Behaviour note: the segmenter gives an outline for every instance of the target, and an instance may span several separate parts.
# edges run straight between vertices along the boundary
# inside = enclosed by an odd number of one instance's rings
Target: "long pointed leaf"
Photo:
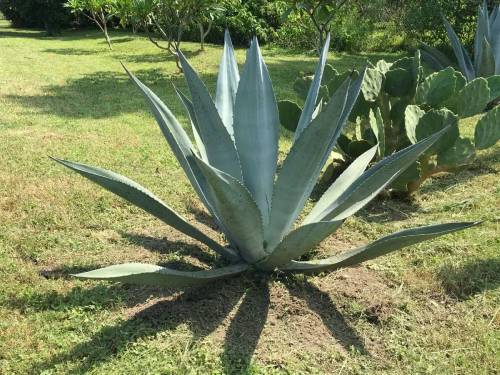
[[[239,180],[242,178],[240,165],[234,143],[222,121],[206,87],[197,74],[186,59],[182,52],[178,52],[185,77],[190,91],[195,114],[197,118],[199,126],[199,134],[204,144],[209,162],[214,167],[229,174]]]
[[[245,185],[250,191],[262,213],[264,223],[267,223],[271,204],[274,179],[277,165],[279,129],[279,114],[275,97],[267,68],[262,58],[257,39],[254,38],[249,50],[236,95],[233,126],[235,142],[241,165]]]
[[[201,157],[204,161],[208,162],[205,146],[202,141],[200,136],[199,125],[195,114],[193,105],[189,98],[180,90],[175,86],[174,87],[176,92],[179,98],[183,104],[188,114],[192,127],[192,129],[196,144]]]
[[[103,169],[69,161],[54,158],[52,159],[87,178],[131,203],[142,209],[183,233],[205,244],[212,249],[225,257],[234,261],[239,258],[235,252],[220,245],[193,226],[148,190],[135,182],[119,174]]]
[[[271,250],[280,242],[284,235],[290,228],[304,206],[312,190],[324,163],[325,155],[328,156],[332,149],[331,143],[336,141],[336,134],[341,131],[340,121],[348,95],[350,80],[348,79],[335,93],[329,101],[326,109],[313,120],[293,145],[283,164],[278,176],[275,186],[270,218],[266,234],[266,240]]]
[[[474,42],[474,61],[475,71],[478,72],[480,71],[484,52],[484,39],[488,44],[488,48],[489,46],[488,42],[490,35],[490,26],[487,7],[485,8],[483,3],[483,6],[478,6],[478,14],[476,28],[476,32]]]
[[[304,221],[304,224],[311,223],[318,221],[321,217],[325,216],[325,212],[330,206],[334,202],[363,174],[366,168],[377,152],[377,146],[374,146],[365,152],[353,161],[349,166],[335,181],[327,190],[313,208]]]
[[[250,193],[242,183],[233,177],[226,173],[218,170],[208,164],[204,163],[201,159],[197,159],[198,165],[209,183],[214,199],[214,205],[221,214],[220,219],[231,235],[238,247],[241,256],[249,263],[254,263],[262,259],[267,255],[264,250],[263,229],[262,221],[260,212]]]
[[[197,271],[181,271],[149,264],[133,263],[127,263],[107,267],[74,275],[79,278],[112,281],[132,284],[149,285],[160,285],[174,288],[203,285],[216,280],[231,277],[242,273],[248,269],[248,265],[243,263],[236,264],[216,269]]]
[[[310,86],[308,94],[296,129],[294,138],[295,140],[299,137],[301,132],[308,126],[313,118],[313,114],[315,110],[319,91],[321,87],[321,83],[328,53],[330,42],[330,34],[328,34],[327,38],[323,47],[323,49],[314,74],[314,78]]]
[[[343,221],[324,221],[304,225],[292,231],[284,238],[267,259],[261,263],[257,264],[258,269],[271,270],[284,265],[288,264],[291,260],[296,259],[313,249],[322,241],[334,232],[342,225]]]
[[[180,164],[194,189],[209,211],[216,216],[206,190],[206,183],[194,159],[194,148],[188,136],[180,124],[175,117],[164,103],[145,85],[133,74],[124,67],[125,70],[134,84],[138,87],[145,97],[149,104],[157,122],[162,132],[170,147]]]
[[[283,271],[301,273],[317,273],[327,271],[332,271],[341,268],[355,265],[389,253],[398,249],[454,232],[478,225],[481,222],[460,222],[456,223],[451,223],[435,225],[403,230],[380,239],[372,243],[336,256],[320,260],[304,262],[292,262],[288,265],[282,268]]]
[[[469,56],[466,51],[452,27],[446,18],[443,17],[443,19],[448,36],[458,62],[460,69],[468,81],[475,79],[475,71]]]
[[[239,82],[239,74],[233,46],[228,30],[226,28],[224,38],[224,48],[219,70],[216,92],[216,107],[225,126],[229,134],[233,137],[233,109],[237,90]]]
[[[196,162],[194,148],[188,136],[182,127],[166,105],[146,86],[130,72],[124,67],[125,70],[133,82],[141,91],[150,105],[151,109],[162,132],[169,145],[184,171],[195,191],[199,197],[226,235],[233,245],[234,241],[229,233],[225,229],[220,220],[219,215],[215,210],[207,183]]]
[[[374,198],[400,174],[410,166],[424,152],[436,142],[450,128],[448,127],[417,143],[387,157],[365,172],[337,199],[333,202],[318,216],[318,220],[339,220],[344,219],[354,214]]]

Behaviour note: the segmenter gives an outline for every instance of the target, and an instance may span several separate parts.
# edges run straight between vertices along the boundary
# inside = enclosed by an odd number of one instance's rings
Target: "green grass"
[[[125,77],[120,61],[147,83],[187,123],[170,82],[187,89],[173,62],[143,38],[115,33],[114,52],[109,52],[97,31],[67,32],[60,37],[46,38],[41,33],[9,28],[3,20],[0,26],[0,228],[0,372],[4,374],[53,374],[76,373],[105,374],[238,374],[492,374],[499,368],[500,282],[499,235],[499,146],[479,154],[476,162],[459,173],[429,180],[413,202],[378,200],[354,218],[317,250],[321,254],[342,249],[409,226],[459,220],[486,220],[482,226],[406,249],[363,266],[324,276],[304,278],[273,277],[265,281],[250,276],[214,284],[205,288],[183,292],[74,280],[69,273],[119,262],[138,261],[164,264],[185,268],[206,268],[218,262],[212,252],[49,160],[48,154],[113,169],[147,186],[190,220],[206,222],[204,212],[163,139],[140,94]],[[263,49],[279,98],[295,98],[291,87],[297,72],[314,68],[315,58],[275,49]],[[196,44],[185,43],[184,50],[213,91],[221,48],[213,45],[200,54]],[[330,62],[339,70],[361,66],[366,59],[392,58],[396,55],[331,55]],[[461,124],[467,135],[472,136],[470,122]],[[244,62],[244,50],[238,49],[238,61]],[[198,224],[217,237],[208,224]]]

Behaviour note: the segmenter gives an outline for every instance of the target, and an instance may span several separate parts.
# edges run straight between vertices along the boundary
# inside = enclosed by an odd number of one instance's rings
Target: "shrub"
[[[71,19],[70,12],[64,6],[64,0],[0,0],[0,11],[4,14],[5,18],[11,22],[13,26],[17,27],[38,28],[44,28],[49,35],[57,33],[64,27],[69,26]]]

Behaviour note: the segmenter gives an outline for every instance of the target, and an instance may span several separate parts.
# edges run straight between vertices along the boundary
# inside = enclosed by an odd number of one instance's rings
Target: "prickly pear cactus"
[[[337,144],[337,150],[341,153],[346,165],[374,145],[378,146],[377,159],[381,159],[440,130],[448,128],[447,134],[393,182],[391,189],[411,193],[415,190],[428,178],[437,173],[451,171],[473,161],[475,154],[475,150],[490,147],[500,139],[500,76],[493,76],[486,78],[477,78],[468,82],[462,73],[451,67],[426,75],[422,65],[420,51],[412,57],[406,57],[391,63],[381,60],[374,64],[368,63],[360,94],[349,118],[350,125],[346,126],[347,132],[340,137]],[[328,93],[336,90],[352,72],[348,71],[341,73],[331,66],[326,64],[318,104],[325,103],[329,100]],[[300,107],[291,102],[279,103],[281,124],[292,131],[300,116]],[[481,114],[491,108],[495,108],[478,120],[475,132],[474,142],[460,136],[458,124],[460,119]],[[300,98],[304,99],[313,79],[312,75],[301,74],[294,84],[294,89]]]

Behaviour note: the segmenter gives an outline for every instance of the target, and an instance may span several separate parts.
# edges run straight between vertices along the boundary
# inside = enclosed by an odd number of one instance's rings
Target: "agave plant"
[[[488,10],[487,2],[485,0],[483,4],[478,6],[477,26],[475,35],[474,46],[474,61],[472,61],[464,46],[463,46],[448,20],[443,17],[444,24],[460,70],[469,82],[477,77],[487,77],[500,74],[500,5],[495,6],[491,13]],[[438,50],[423,43],[422,52],[424,59],[430,63],[437,71],[451,65],[450,60],[442,53]]]
[[[294,225],[305,205],[321,170],[338,137],[357,98],[363,78],[362,73],[357,80],[346,79],[334,93],[325,109],[312,119],[328,48],[327,42],[318,65],[316,77],[310,89],[291,150],[277,172],[279,131],[278,110],[270,78],[256,39],[252,41],[242,73],[240,77],[229,35],[227,34],[218,78],[215,102],[194,70],[180,52],[180,57],[192,100],[178,90],[179,98],[184,104],[191,120],[196,147],[166,105],[131,73],[127,71],[131,79],[144,95],[165,137],[196,192],[228,240],[227,246],[218,243],[192,225],[147,189],[125,177],[103,169],[58,159],[60,163],[143,209],[172,227],[204,244],[227,259],[227,265],[216,269],[188,272],[148,264],[132,263],[116,265],[75,275],[81,278],[119,281],[128,283],[151,284],[180,287],[202,284],[212,280],[233,276],[249,270],[309,273],[329,271],[359,263],[416,243],[476,225],[472,222],[449,223],[403,230],[356,249],[324,259],[307,261],[296,261],[339,228],[346,218],[357,212],[440,138],[442,131],[388,157],[366,171],[367,166],[377,151],[376,146],[363,153],[327,191],[299,225]]]

